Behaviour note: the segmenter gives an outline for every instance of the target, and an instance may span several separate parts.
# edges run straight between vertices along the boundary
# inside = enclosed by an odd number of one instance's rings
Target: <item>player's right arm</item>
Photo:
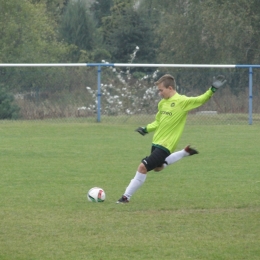
[[[159,107],[160,103],[158,106],[158,111],[156,115],[155,120],[151,123],[144,127],[138,127],[135,131],[139,132],[142,135],[144,135],[150,132],[152,132],[156,130],[159,125],[160,115],[161,115],[159,109]]]
[[[158,119],[157,115],[160,113],[158,112],[156,116],[156,119],[156,120],[144,127],[139,127],[134,131],[136,131],[142,135],[144,135],[148,134],[148,133],[156,130],[159,124],[159,121],[157,119]]]
[[[146,129],[148,133],[151,132],[155,131],[159,125],[160,113],[160,111],[158,111],[155,118],[155,121],[154,121],[146,126]]]

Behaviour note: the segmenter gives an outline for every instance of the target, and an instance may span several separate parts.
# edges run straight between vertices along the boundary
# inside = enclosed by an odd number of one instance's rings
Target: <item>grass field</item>
[[[134,176],[140,160],[149,153],[152,135],[142,137],[133,131],[138,125],[134,124],[122,125],[114,125],[93,123],[12,122],[2,121],[0,128],[0,260],[20,260],[51,259],[66,260],[91,259],[96,260],[157,259],[206,259],[255,260],[260,258],[260,162],[259,158],[260,136],[259,125],[220,125],[187,125],[178,147],[180,149],[190,143],[197,147],[201,154],[186,158],[169,167],[160,173],[150,172],[144,185],[132,198],[130,203],[126,205],[115,204],[116,200],[121,196],[129,182]],[[86,193],[93,186],[100,186],[105,190],[107,197],[105,203],[92,203],[87,201]]]

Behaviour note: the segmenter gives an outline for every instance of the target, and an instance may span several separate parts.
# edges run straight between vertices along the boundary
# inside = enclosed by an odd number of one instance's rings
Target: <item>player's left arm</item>
[[[186,97],[181,103],[182,109],[185,111],[189,111],[198,107],[204,104],[205,103],[212,97],[213,93],[211,90],[212,89],[209,89],[203,94],[199,96],[195,97]]]
[[[186,97],[188,98],[184,100],[182,105],[184,110],[187,111],[194,109],[202,105],[208,101],[213,95],[216,91],[218,89],[223,86],[226,82],[225,77],[222,75],[220,75],[216,77],[213,77],[213,80],[212,85],[209,90],[208,90],[203,94],[199,96],[195,97]]]

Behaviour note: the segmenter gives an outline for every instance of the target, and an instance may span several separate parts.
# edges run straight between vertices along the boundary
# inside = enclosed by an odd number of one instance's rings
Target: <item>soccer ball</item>
[[[105,197],[106,197],[105,193],[103,189],[98,187],[93,187],[95,188],[92,188],[88,191],[87,196],[88,200],[92,202],[103,202],[105,201]]]

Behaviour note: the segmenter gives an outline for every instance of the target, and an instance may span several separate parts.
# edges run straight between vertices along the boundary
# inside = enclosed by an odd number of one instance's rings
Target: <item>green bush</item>
[[[8,93],[6,89],[2,86],[0,86],[0,119],[17,119],[19,115],[19,111],[20,109],[17,105],[13,103],[14,101],[14,97],[12,94]]]

